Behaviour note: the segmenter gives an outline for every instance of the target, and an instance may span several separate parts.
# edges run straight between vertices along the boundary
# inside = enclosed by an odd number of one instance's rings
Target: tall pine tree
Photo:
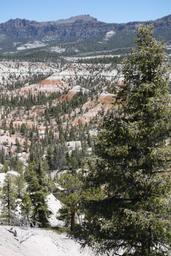
[[[86,185],[85,189],[92,192],[84,202],[85,219],[80,237],[88,244],[104,252],[111,251],[117,255],[132,256],[159,256],[168,255],[171,242],[171,219],[170,215],[171,207],[170,203],[171,189],[171,145],[170,141],[171,129],[171,106],[170,97],[168,91],[168,85],[163,63],[164,59],[163,46],[153,38],[151,27],[140,27],[137,36],[137,46],[125,62],[123,70],[125,79],[125,87],[119,95],[120,109],[112,113],[105,119],[97,140],[95,148],[95,168],[91,168],[86,178]]]
[[[32,216],[32,220],[34,225],[38,225],[40,227],[47,227],[48,225],[48,217],[49,213],[46,201],[46,197],[48,194],[48,183],[47,174],[44,169],[44,165],[43,161],[41,161],[37,163],[33,162],[30,162],[28,169],[26,172],[25,177],[28,184],[26,193],[27,192],[30,196],[31,200],[32,207],[33,205]],[[27,199],[27,202],[23,204],[28,206],[28,197]],[[27,210],[27,214],[29,210],[30,209]],[[29,204],[30,206],[30,201]]]
[[[17,197],[17,188],[15,182],[15,178],[13,178],[10,174],[6,174],[6,179],[5,177],[2,193],[2,200],[1,205],[2,203],[2,217],[8,225],[14,225],[16,221],[16,214],[15,214],[17,202],[16,203]]]
[[[80,205],[83,191],[82,190],[82,182],[80,179],[80,174],[75,172],[75,173],[68,172],[61,175],[58,180],[58,184],[62,187],[62,190],[58,192],[60,201],[62,202],[63,206],[60,210],[59,213],[59,218],[60,220],[64,220],[66,224],[66,226],[70,226],[70,231],[73,232],[75,228],[76,220],[76,216],[78,219],[78,217],[80,213]]]

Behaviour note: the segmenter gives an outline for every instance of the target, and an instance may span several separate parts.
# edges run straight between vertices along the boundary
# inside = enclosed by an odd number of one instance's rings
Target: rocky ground
[[[0,255],[3,256],[91,256],[96,255],[88,248],[81,249],[80,245],[73,240],[69,238],[64,234],[59,234],[53,231],[43,230],[35,228],[22,228],[18,227],[0,226]]]

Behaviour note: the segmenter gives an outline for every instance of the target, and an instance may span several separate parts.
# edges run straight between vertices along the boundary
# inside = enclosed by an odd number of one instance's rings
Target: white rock
[[[17,227],[0,226],[0,255],[3,256],[92,256],[94,255],[89,248],[81,249],[79,244],[74,241],[70,239],[64,234],[60,235],[54,232],[35,228],[30,228],[26,229]]]
[[[51,214],[48,220],[49,220],[50,226],[53,227],[58,227],[56,226],[60,227],[64,225],[65,224],[61,221],[57,219],[57,217],[59,214],[59,210],[62,206],[61,202],[52,194],[51,194],[47,196],[46,200],[48,208],[48,209],[51,213]]]

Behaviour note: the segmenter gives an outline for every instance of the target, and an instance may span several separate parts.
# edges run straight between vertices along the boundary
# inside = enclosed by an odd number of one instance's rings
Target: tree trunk
[[[148,241],[142,242],[141,252],[141,256],[150,256],[151,250],[151,244],[149,240]]]
[[[10,185],[8,181],[7,188],[7,198],[8,196],[7,200],[7,204],[8,218],[8,225],[11,225],[11,209],[10,194]]]
[[[70,223],[70,231],[73,232],[75,225],[75,211],[71,211],[71,213],[70,218],[71,216]]]

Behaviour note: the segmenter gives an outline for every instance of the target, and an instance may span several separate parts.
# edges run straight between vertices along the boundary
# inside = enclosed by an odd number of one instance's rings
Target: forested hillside
[[[136,31],[137,23],[129,23],[125,25],[115,25],[120,32],[128,31],[133,29],[137,34],[135,47],[128,52],[123,50],[113,54],[95,54],[75,56],[46,54],[42,52],[26,52],[22,54],[6,55],[1,54],[0,63],[0,86],[1,90],[0,101],[0,222],[5,227],[0,230],[11,241],[12,250],[18,250],[16,255],[23,255],[23,241],[29,247],[25,239],[34,243],[46,233],[45,229],[50,229],[47,238],[47,246],[53,247],[52,256],[58,247],[60,255],[69,256],[64,248],[58,245],[60,238],[51,231],[65,233],[64,241],[67,233],[83,245],[90,247],[101,255],[138,256],[165,256],[169,255],[171,240],[170,214],[171,172],[171,97],[169,87],[171,83],[171,67],[169,49],[154,38],[151,26],[140,26]],[[0,29],[7,29],[9,34],[22,27],[22,36],[28,36],[25,29],[30,26],[41,26],[40,33],[45,25],[51,28],[61,26],[78,26],[82,23],[91,24],[92,31],[99,22],[95,19],[88,16],[80,17],[54,23],[40,23],[16,20],[1,25]],[[170,25],[170,16],[153,22],[155,26],[154,35],[163,26],[167,29]],[[80,247],[75,244],[73,255],[79,251]],[[70,251],[69,244],[75,242],[67,238],[67,247]],[[83,251],[83,256],[93,252],[88,249]],[[47,256],[39,246],[35,250],[42,250],[40,255]],[[115,34],[109,33],[107,38],[112,38]],[[106,29],[107,24],[101,24],[101,28]],[[20,226],[20,228],[9,229],[11,226]],[[3,256],[11,253],[9,249]],[[39,238],[35,238],[37,232]]]

